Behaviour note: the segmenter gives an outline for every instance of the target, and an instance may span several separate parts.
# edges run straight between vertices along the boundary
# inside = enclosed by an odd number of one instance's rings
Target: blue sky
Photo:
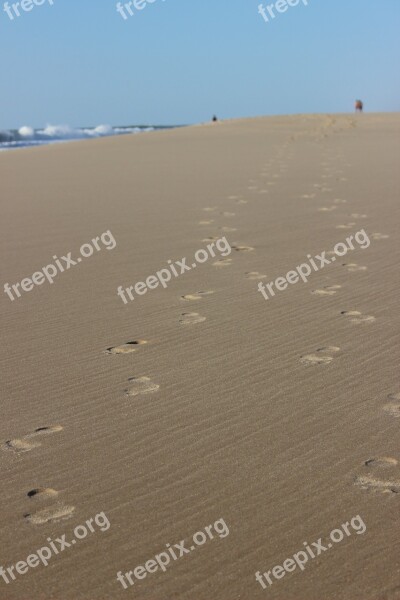
[[[351,112],[355,98],[362,98],[368,111],[400,111],[400,79],[398,75],[400,52],[400,0],[308,0],[308,7],[301,3],[266,23],[258,12],[259,0],[156,0],[125,20],[116,12],[116,0],[54,0],[53,7],[47,1],[11,21],[3,9],[3,0],[0,0],[0,34],[1,64],[0,129],[27,125],[38,127],[48,124],[67,124],[71,126],[192,123],[207,120],[215,113],[222,118],[307,112]]]

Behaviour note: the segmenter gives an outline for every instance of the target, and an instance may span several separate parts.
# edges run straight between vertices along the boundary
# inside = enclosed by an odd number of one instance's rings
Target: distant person
[[[213,123],[214,122],[217,122],[218,120],[217,116],[215,114],[212,118]]]
[[[360,100],[356,100],[355,105],[355,111],[358,112],[363,112],[363,102]]]

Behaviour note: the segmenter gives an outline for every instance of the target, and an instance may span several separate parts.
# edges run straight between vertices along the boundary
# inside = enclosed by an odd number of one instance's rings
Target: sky
[[[126,20],[116,11],[116,0],[43,0],[44,4],[10,19],[4,9],[4,0],[0,0],[0,43],[1,59],[0,129],[18,128],[22,126],[42,127],[48,124],[78,126],[149,124],[186,124],[207,121],[215,112],[221,119],[263,115],[352,111],[355,99],[361,98],[368,112],[400,111],[400,80],[398,76],[400,52],[400,0],[304,0],[280,13],[273,7],[275,18],[266,22],[257,10],[261,0],[154,0],[139,11],[132,6],[133,17],[125,10]],[[261,3],[265,7],[273,3],[268,0]]]

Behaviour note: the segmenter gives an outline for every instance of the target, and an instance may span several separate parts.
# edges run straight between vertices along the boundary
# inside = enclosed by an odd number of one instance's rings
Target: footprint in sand
[[[328,346],[317,349],[314,354],[304,355],[300,357],[300,362],[306,366],[311,366],[324,365],[328,364],[334,360],[334,357],[330,355],[340,351],[339,347],[332,346]]]
[[[158,391],[160,387],[159,385],[152,382],[149,377],[145,376],[140,377],[132,377],[128,379],[131,385],[132,386],[125,390],[125,394],[129,396],[134,396],[151,393]]]
[[[371,237],[372,237],[373,240],[377,240],[377,241],[385,239],[388,239],[390,236],[386,234],[378,233],[372,233]]]
[[[199,291],[193,294],[189,294],[181,296],[181,299],[186,301],[190,301],[201,300],[203,296],[210,295],[211,295],[215,292],[211,291]]]
[[[258,191],[258,194],[267,194],[269,193],[268,190],[264,189],[262,189]]]
[[[114,355],[117,354],[123,354],[135,352],[137,350],[137,346],[149,343],[145,340],[136,340],[134,341],[127,342],[119,346],[115,347],[111,347],[106,349],[105,353]]]
[[[204,225],[208,225],[213,223],[215,221],[213,220],[201,220],[203,221],[199,221],[198,224],[202,226]]]
[[[258,280],[265,279],[267,276],[256,271],[254,272],[247,272],[245,273],[246,277],[247,278],[251,280]]]
[[[220,213],[222,216],[227,217],[234,217],[235,215],[235,213],[231,212],[224,212]]]
[[[390,415],[397,418],[400,417],[400,393],[390,394],[386,397],[392,401],[388,403],[383,406],[383,410],[389,414]]]
[[[203,208],[203,211],[208,212],[214,212],[219,207],[207,207]]]
[[[225,226],[221,227],[219,229],[224,232],[233,232],[237,231],[237,228],[236,228]]]
[[[44,488],[38,487],[40,488],[35,488],[31,490],[27,493],[28,498],[33,498],[41,500],[44,499],[57,497],[59,493],[60,492],[58,492],[52,488]]]
[[[248,201],[243,199],[240,199],[236,201],[236,204],[241,205],[248,204]]]
[[[332,192],[333,191],[332,188],[324,187],[322,187],[321,190],[321,192],[325,193],[329,192]]]
[[[374,316],[367,315],[363,315],[361,312],[357,311],[341,311],[341,314],[347,317],[349,317],[351,323],[356,324],[366,324],[374,322],[376,320]]]
[[[30,451],[36,448],[41,446],[41,444],[37,439],[44,435],[47,435],[59,432],[64,428],[59,425],[55,425],[57,426],[41,427],[37,428],[34,432],[28,434],[21,438],[18,438],[6,441],[0,446],[4,450],[11,451],[15,453],[21,453]]]
[[[342,266],[345,266],[349,272],[366,271],[367,269],[367,267],[365,266],[361,266],[355,263],[343,263]]]
[[[352,218],[360,219],[364,219],[368,217],[367,216],[366,214],[353,213],[349,216]]]
[[[247,189],[251,191],[256,190],[257,190],[257,186],[248,186],[248,187]]]
[[[337,294],[337,290],[341,289],[342,285],[333,285],[331,286],[324,286],[324,287],[320,289],[312,290],[311,294],[322,296],[329,295],[329,296]]]
[[[315,198],[316,196],[316,194],[304,194],[300,197],[303,198],[308,199]]]
[[[400,470],[398,467],[398,462],[395,458],[389,457],[377,457],[365,461],[363,472],[356,476],[353,483],[365,490],[384,493],[400,493]]]
[[[212,236],[202,239],[203,242],[209,242],[216,241],[221,238],[215,236]]]
[[[218,260],[211,264],[217,268],[222,268],[226,267],[231,266],[232,262],[232,259],[228,258],[223,258]]]
[[[184,325],[191,325],[196,324],[202,322],[206,320],[206,317],[201,316],[199,313],[191,312],[193,313],[182,313],[181,318],[179,322]]]
[[[350,222],[346,224],[337,225],[336,228],[339,229],[351,229],[357,223],[353,222]]]
[[[49,523],[53,523],[70,518],[75,510],[75,507],[63,504],[58,504],[58,505],[40,510],[34,513],[29,513],[24,515],[25,519],[29,522],[34,525],[39,525]]]
[[[336,199],[332,202],[334,202],[334,204],[343,204],[347,203],[347,200],[343,199]]]
[[[230,195],[232,196],[228,196],[228,200],[235,200],[239,198],[239,197],[235,195]]]
[[[318,211],[323,212],[331,212],[337,209],[337,206],[332,206],[328,207],[322,207],[318,208]]]
[[[239,252],[249,252],[254,250],[254,248],[249,246],[241,245],[232,245],[232,250]]]

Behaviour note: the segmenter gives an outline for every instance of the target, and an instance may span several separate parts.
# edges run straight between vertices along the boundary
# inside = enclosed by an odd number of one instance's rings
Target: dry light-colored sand
[[[312,115],[242,120],[140,135],[69,143],[0,154],[3,264],[1,284],[19,282],[70,250],[75,257],[82,244],[110,229],[118,244],[113,251],[103,250],[12,302],[1,293],[2,327],[1,367],[3,378],[0,427],[1,503],[0,565],[10,567],[63,534],[70,540],[74,528],[104,510],[112,526],[105,532],[98,531],[7,585],[0,576],[1,600],[111,600],[130,597],[147,600],[384,600],[400,598],[399,543],[400,501],[400,418],[398,271],[399,259],[399,115]],[[273,280],[362,228],[370,235],[371,247],[355,251],[266,301],[257,290],[258,283]],[[190,262],[196,250],[224,234],[234,248],[228,257],[218,256],[125,305],[116,294],[118,285],[129,287],[184,256]],[[124,591],[116,578],[117,571],[127,572],[221,518],[228,524],[230,535],[212,540]],[[268,571],[312,542],[324,537],[359,514],[368,528],[344,540],[263,591],[254,574]]]

